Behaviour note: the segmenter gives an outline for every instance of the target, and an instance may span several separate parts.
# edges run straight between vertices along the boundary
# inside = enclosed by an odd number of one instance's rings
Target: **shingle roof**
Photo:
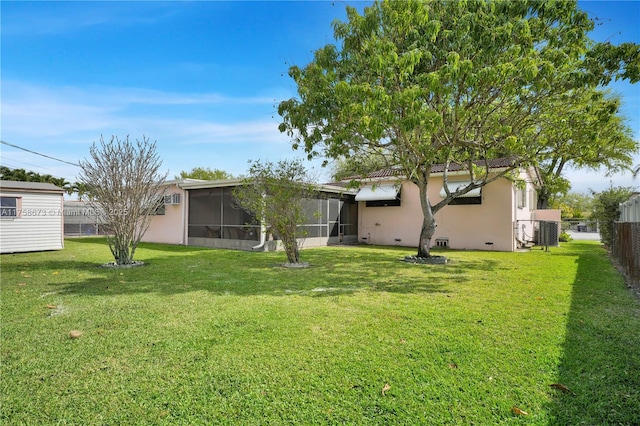
[[[397,168],[389,168],[369,173],[366,178],[383,178],[401,176],[402,172]],[[516,161],[512,158],[500,158],[496,159],[487,160],[489,168],[493,169],[513,166]],[[434,164],[431,169],[431,173],[444,173],[446,164]],[[450,172],[462,170],[464,166],[454,163],[450,163],[448,170]],[[475,163],[480,167],[484,166],[484,161],[479,161]]]
[[[37,182],[33,182],[11,181],[0,180],[0,189],[28,190],[33,191],[50,191],[63,192],[64,190],[50,183]]]

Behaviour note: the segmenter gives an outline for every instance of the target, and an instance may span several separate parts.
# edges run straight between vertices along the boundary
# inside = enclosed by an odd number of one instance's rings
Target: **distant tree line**
[[[19,169],[10,168],[6,166],[0,166],[0,180],[30,182],[35,182],[50,183],[62,189],[70,195],[76,193],[79,199],[90,199],[91,197],[89,187],[85,184],[81,182],[76,182],[70,183],[64,178],[55,177],[49,174],[43,174],[19,168]]]
[[[179,175],[175,176],[175,179],[188,179],[211,180],[217,180],[232,179],[235,177],[233,175],[225,171],[218,169],[212,169],[208,167],[195,167],[188,171],[181,171]]]
[[[29,182],[37,182],[50,183],[67,190],[71,187],[71,184],[63,178],[58,178],[48,174],[41,174],[23,169],[13,169],[6,166],[0,166],[0,180],[5,180]]]

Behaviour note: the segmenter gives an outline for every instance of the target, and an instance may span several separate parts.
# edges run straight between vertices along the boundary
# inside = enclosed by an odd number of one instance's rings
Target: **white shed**
[[[635,193],[625,202],[620,204],[620,210],[621,214],[619,220],[621,222],[640,222],[640,193]]]
[[[32,182],[0,181],[0,253],[23,252],[63,249],[64,245],[64,231],[63,189],[49,183]]]

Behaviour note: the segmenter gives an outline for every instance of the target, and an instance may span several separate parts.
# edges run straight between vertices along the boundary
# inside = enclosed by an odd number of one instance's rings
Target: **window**
[[[482,188],[476,188],[455,198],[449,202],[449,205],[475,205],[482,204]],[[464,188],[472,183],[469,181],[463,181],[461,182],[448,182],[447,186],[450,193],[455,192],[459,188]],[[440,197],[445,198],[447,194],[443,185],[440,191]]]
[[[526,189],[522,188],[517,190],[517,207],[521,209],[526,207],[527,205],[527,193]]]
[[[535,209],[537,205],[537,192],[534,190],[533,190],[529,192],[529,207],[530,205],[532,209]]]
[[[356,201],[366,201],[366,207],[378,207],[401,206],[400,185],[389,185],[385,184],[383,185],[365,185],[358,193],[355,198]]]
[[[15,218],[19,217],[19,209],[20,199],[17,197],[0,197],[0,218]]]
[[[462,196],[464,197],[459,197],[455,198],[449,202],[449,205],[477,205],[482,204],[482,200],[481,196],[473,197],[466,197]]]
[[[149,206],[144,209],[144,214],[151,215],[165,215],[165,211],[164,198],[160,197],[162,198],[157,198],[153,204]]]

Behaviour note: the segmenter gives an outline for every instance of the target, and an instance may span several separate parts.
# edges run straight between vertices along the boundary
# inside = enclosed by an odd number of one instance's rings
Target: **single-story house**
[[[276,249],[278,244],[254,216],[238,206],[233,196],[233,190],[243,182],[239,179],[211,181],[181,180],[168,181],[164,207],[158,210],[144,236],[143,241],[220,248],[252,250],[267,250]],[[307,220],[303,226],[307,236],[300,243],[306,247],[327,245],[351,242],[357,242],[357,206],[354,197],[356,191],[337,186],[327,185],[316,185],[317,193],[315,198],[307,200],[305,208]]]
[[[518,170],[516,179],[499,178],[483,187],[473,190],[454,200],[435,214],[437,227],[431,245],[459,249],[512,251],[531,245],[537,240],[541,222],[557,222],[558,226],[552,229],[560,231],[560,210],[536,210],[537,196],[536,188],[539,184],[539,176],[534,166]],[[359,203],[358,237],[361,242],[380,245],[393,245],[417,247],[422,226],[422,213],[417,186],[392,169],[372,173],[361,182],[362,186],[355,198]],[[444,188],[444,165],[435,165],[432,170],[428,187],[428,197],[432,205],[443,199],[446,194]],[[454,191],[460,186],[470,184],[467,172],[450,167],[446,178],[450,191]],[[490,170],[496,174],[508,167],[508,159],[489,162]]]
[[[306,247],[346,243],[358,243],[417,247],[422,223],[422,215],[417,186],[390,169],[372,173],[365,179],[360,179],[360,188],[355,190],[347,189],[344,182],[317,186],[318,196],[308,202],[307,210],[306,237],[301,242]],[[437,229],[431,245],[460,249],[514,251],[539,241],[541,224],[555,221],[558,225],[553,227],[556,240],[560,229],[560,210],[536,210],[536,187],[540,184],[537,168],[521,168],[517,173],[517,181],[504,178],[500,178],[455,200],[435,214]],[[234,188],[241,184],[241,179],[212,181],[176,180],[167,182],[168,187],[164,205],[153,219],[143,241],[196,246],[251,250],[268,250],[276,248],[277,244],[253,216],[237,206],[232,194]],[[444,197],[443,180],[444,166],[435,166],[432,170],[428,193],[433,204]],[[447,182],[451,191],[466,183],[464,171],[450,169]],[[509,165],[507,160],[497,160],[490,163],[491,170],[497,174]]]
[[[25,252],[63,249],[64,245],[64,222],[63,189],[49,183],[8,181],[0,181],[0,253]]]

